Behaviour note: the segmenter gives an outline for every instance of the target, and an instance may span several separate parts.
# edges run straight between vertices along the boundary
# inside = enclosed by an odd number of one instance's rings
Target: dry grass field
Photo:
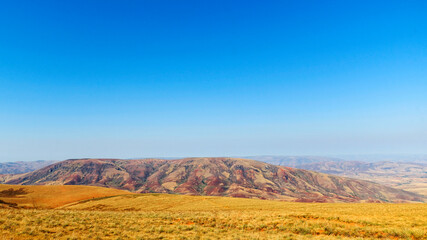
[[[0,184],[0,200],[7,203],[17,204],[19,207],[36,208],[55,208],[70,203],[82,200],[102,197],[126,194],[131,194],[128,191],[99,187],[88,186],[56,185],[25,186],[21,185],[10,185]]]
[[[368,203],[298,203],[236,198],[151,194],[133,194],[91,199],[65,205],[55,209],[0,209],[0,231],[1,239],[427,239],[427,204],[390,204]]]

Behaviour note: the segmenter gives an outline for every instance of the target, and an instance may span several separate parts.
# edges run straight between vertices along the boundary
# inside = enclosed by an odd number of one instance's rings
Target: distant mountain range
[[[283,156],[252,156],[251,159],[253,159],[283,166],[289,166],[307,170],[342,176],[359,179],[372,181],[396,188],[419,193],[427,196],[427,162],[424,162],[422,156],[410,158],[389,157],[385,156],[378,158],[370,157],[369,160],[388,159],[392,159],[401,160],[401,162],[381,161],[368,162],[362,161],[348,161],[338,158],[334,158],[310,156],[301,157]],[[358,159],[356,155],[352,158]],[[364,159],[362,156],[358,158]],[[413,160],[416,162],[409,162]]]
[[[346,161],[351,161],[372,162],[398,162],[405,163],[403,162],[422,163],[427,164],[427,155],[419,154],[358,154],[360,155],[354,154],[356,155],[338,155],[334,156],[334,157],[345,160]]]
[[[283,166],[298,168],[301,166],[308,164],[322,162],[340,162],[345,161],[345,160],[338,158],[329,157],[317,156],[279,156],[262,155],[258,156],[247,156],[241,157],[247,159],[251,159],[268,163],[276,165]]]
[[[174,193],[196,195],[225,196],[250,198],[273,199],[308,202],[353,202],[376,201],[385,202],[424,201],[424,196],[371,182],[341,177],[305,170],[275,165],[253,160],[230,158],[188,158],[175,160],[153,159],[128,160],[114,159],[75,159],[58,162],[38,170],[29,173],[9,176],[0,180],[7,184],[30,185],[84,185],[101,186],[140,192]]]
[[[56,161],[37,160],[39,161],[29,161],[9,162],[0,162],[0,174],[17,174],[30,172],[52,164],[58,161]]]

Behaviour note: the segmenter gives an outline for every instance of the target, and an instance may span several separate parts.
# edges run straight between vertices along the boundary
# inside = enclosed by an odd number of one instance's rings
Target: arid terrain
[[[51,190],[42,192],[56,201],[45,206],[46,199],[34,197],[33,206],[28,200],[34,192],[47,186],[23,186],[9,186],[1,185],[1,194],[8,194],[7,201],[15,198],[16,205],[0,204],[0,229],[1,239],[421,239],[427,239],[427,205],[423,203],[399,204],[369,203],[302,203],[240,198],[160,194],[119,194],[106,188],[79,186],[48,186]],[[71,195],[80,192],[88,194],[78,200]],[[103,193],[104,197],[96,198],[89,193]],[[67,191],[53,190],[62,187]],[[16,193],[13,197],[9,196],[12,191]],[[87,191],[91,188],[97,191]],[[71,197],[74,202],[69,202]],[[0,200],[6,200],[4,196]]]
[[[252,159],[284,167],[291,167],[340,176],[371,181],[376,182],[391,187],[421,194],[427,196],[427,163],[426,159],[422,157],[400,156],[400,158],[393,156],[388,156],[381,158],[372,156],[354,157],[356,159],[372,160],[374,162],[369,162],[358,160],[346,160],[338,158],[310,156],[250,156],[246,159]],[[12,178],[17,178],[18,174],[28,173],[42,168],[59,161],[44,161],[40,160],[38,161],[0,163],[0,182],[6,182]]]
[[[375,183],[289,167],[278,166],[253,160],[230,158],[190,158],[175,160],[149,159],[132,160],[110,159],[75,159],[58,162],[28,173],[3,175],[3,181],[9,184],[0,184],[0,239],[414,239],[419,240],[427,238],[427,205],[424,196]]]
[[[86,185],[107,187],[126,190],[139,193],[173,193],[193,195],[222,196],[250,198],[271,199],[306,202],[421,202],[425,200],[423,196],[409,192],[392,188],[371,182],[342,177],[293,168],[274,165],[252,160],[231,158],[189,158],[176,160],[149,159],[133,160],[109,159],[75,159],[59,162],[29,173],[15,176],[9,176],[3,183],[22,185]]]
[[[353,178],[373,181],[388,186],[399,189],[401,189],[422,194],[427,196],[427,164],[421,163],[399,162],[377,162],[371,163],[355,161],[346,161],[342,162],[321,162],[301,165],[300,168],[304,169]]]
[[[288,166],[302,169],[330,174],[352,178],[371,181],[395,188],[401,189],[422,194],[427,196],[427,163],[426,159],[422,157],[417,157],[403,156],[400,158],[394,157],[390,157],[371,162],[350,160],[352,161],[337,158],[306,156],[252,156],[251,159],[262,161],[273,164],[283,166]],[[375,158],[364,157],[368,160],[375,160]]]

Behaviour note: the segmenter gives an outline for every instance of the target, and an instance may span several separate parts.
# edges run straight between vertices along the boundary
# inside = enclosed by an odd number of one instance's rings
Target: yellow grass
[[[0,210],[0,235],[5,239],[154,239],[427,239],[427,204],[384,204],[362,203],[302,203],[233,198],[155,194],[135,194],[93,199],[65,205],[57,209],[51,210],[5,209]]]
[[[32,186],[10,185],[0,184],[0,192],[9,189],[17,190],[22,189],[27,193],[11,197],[2,197],[0,194],[0,200],[9,203],[15,203],[22,207],[41,208],[54,208],[70,203],[82,200],[110,196],[125,194],[131,194],[127,191],[107,188],[90,186],[54,185]]]

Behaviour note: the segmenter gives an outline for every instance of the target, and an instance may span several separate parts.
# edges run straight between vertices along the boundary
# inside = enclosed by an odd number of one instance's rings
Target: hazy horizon
[[[33,159],[10,161],[0,161],[0,163],[25,161],[23,162],[44,161],[61,161],[71,159],[91,159],[91,158],[95,159],[99,158],[112,159],[116,158],[119,159],[144,159],[148,158],[161,159],[172,159],[195,158],[212,157],[214,158],[219,157],[242,158],[246,158],[250,159],[254,157],[303,157],[316,157],[323,158],[340,159],[346,161],[353,161],[376,162],[384,161],[403,162],[427,162],[427,154],[346,154],[336,155],[332,154],[324,155],[306,155],[302,154],[298,155],[292,155],[280,154],[276,155],[268,154],[259,154],[255,155],[232,155],[224,156],[226,155],[204,156],[193,156],[189,155],[185,156],[151,156],[117,157],[111,157],[105,156],[101,157],[97,156],[93,156],[89,157],[85,156],[74,157],[70,157],[59,159]]]
[[[427,136],[427,5],[425,1],[402,2],[395,1],[321,2],[256,2],[226,1],[204,2],[166,2],[62,1],[9,1],[1,4],[0,15],[0,161],[60,160],[80,157],[189,156],[291,155],[412,154],[427,155]]]

